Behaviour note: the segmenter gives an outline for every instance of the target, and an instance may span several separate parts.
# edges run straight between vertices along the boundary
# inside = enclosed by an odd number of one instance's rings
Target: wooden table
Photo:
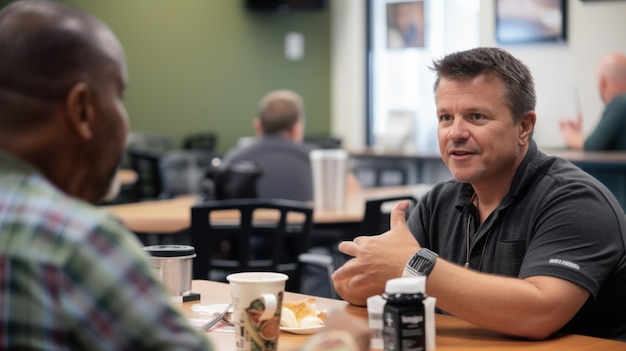
[[[610,340],[577,335],[566,335],[556,336],[544,341],[529,341],[512,338],[507,336],[480,328],[452,316],[436,315],[436,349],[440,351],[499,350],[512,350],[517,349],[543,351],[556,351],[560,350],[577,351],[611,351],[626,350],[626,343]],[[230,302],[230,292],[228,284],[199,280],[194,280],[192,284],[192,290],[202,295],[202,304],[223,304]],[[344,310],[359,319],[367,323],[367,312],[365,308],[348,305],[345,301],[315,297],[317,307],[321,310],[326,309],[330,311],[336,309]],[[222,332],[207,332],[206,334],[214,344],[216,350],[234,350],[234,334]],[[311,336],[290,334],[286,332],[281,332],[278,350],[296,350],[298,346],[307,340]],[[192,305],[199,301],[177,304],[188,317],[194,317],[196,313],[191,310]],[[286,292],[285,301],[300,300],[311,296]]]
[[[139,233],[161,233],[166,234],[180,231],[190,227],[190,208],[199,201],[196,196],[184,196],[172,199],[140,202],[127,204],[104,206],[103,207],[114,213],[130,230]],[[414,186],[399,186],[397,187],[387,187],[363,189],[355,189],[347,194],[347,200],[345,208],[338,211],[314,210],[314,224],[353,223],[361,222],[363,216],[365,200],[378,198],[413,194],[421,190]],[[221,218],[228,222],[236,219],[236,213],[226,214]],[[270,215],[275,217],[275,213]]]

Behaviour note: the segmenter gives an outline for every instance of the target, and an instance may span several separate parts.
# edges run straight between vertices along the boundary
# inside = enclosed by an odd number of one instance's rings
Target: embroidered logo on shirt
[[[580,266],[579,265],[569,261],[560,259],[551,259],[550,258],[549,263],[554,264],[558,264],[562,265],[578,270],[580,270]]]

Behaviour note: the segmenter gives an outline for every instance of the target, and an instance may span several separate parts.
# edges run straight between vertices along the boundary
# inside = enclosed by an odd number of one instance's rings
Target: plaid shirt
[[[29,166],[0,152],[0,349],[67,350],[211,350],[208,339],[191,327],[186,319],[171,305],[169,295],[155,278],[148,258],[132,233],[128,232],[113,216],[86,203],[66,196]]]

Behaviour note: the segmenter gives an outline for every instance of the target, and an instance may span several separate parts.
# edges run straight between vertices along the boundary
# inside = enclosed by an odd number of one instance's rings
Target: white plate
[[[314,333],[318,331],[325,326],[321,325],[319,326],[304,328],[294,328],[280,327],[280,330],[296,334],[310,334]]]

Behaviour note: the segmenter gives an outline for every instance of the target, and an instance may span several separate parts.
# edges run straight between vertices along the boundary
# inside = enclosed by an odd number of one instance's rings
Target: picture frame
[[[565,43],[567,39],[567,0],[496,0],[496,29],[495,27],[496,40],[498,44],[555,43]]]
[[[391,2],[386,4],[387,31],[387,49],[421,48],[425,46],[425,27],[424,4],[424,0],[414,0],[410,1],[403,1]]]

